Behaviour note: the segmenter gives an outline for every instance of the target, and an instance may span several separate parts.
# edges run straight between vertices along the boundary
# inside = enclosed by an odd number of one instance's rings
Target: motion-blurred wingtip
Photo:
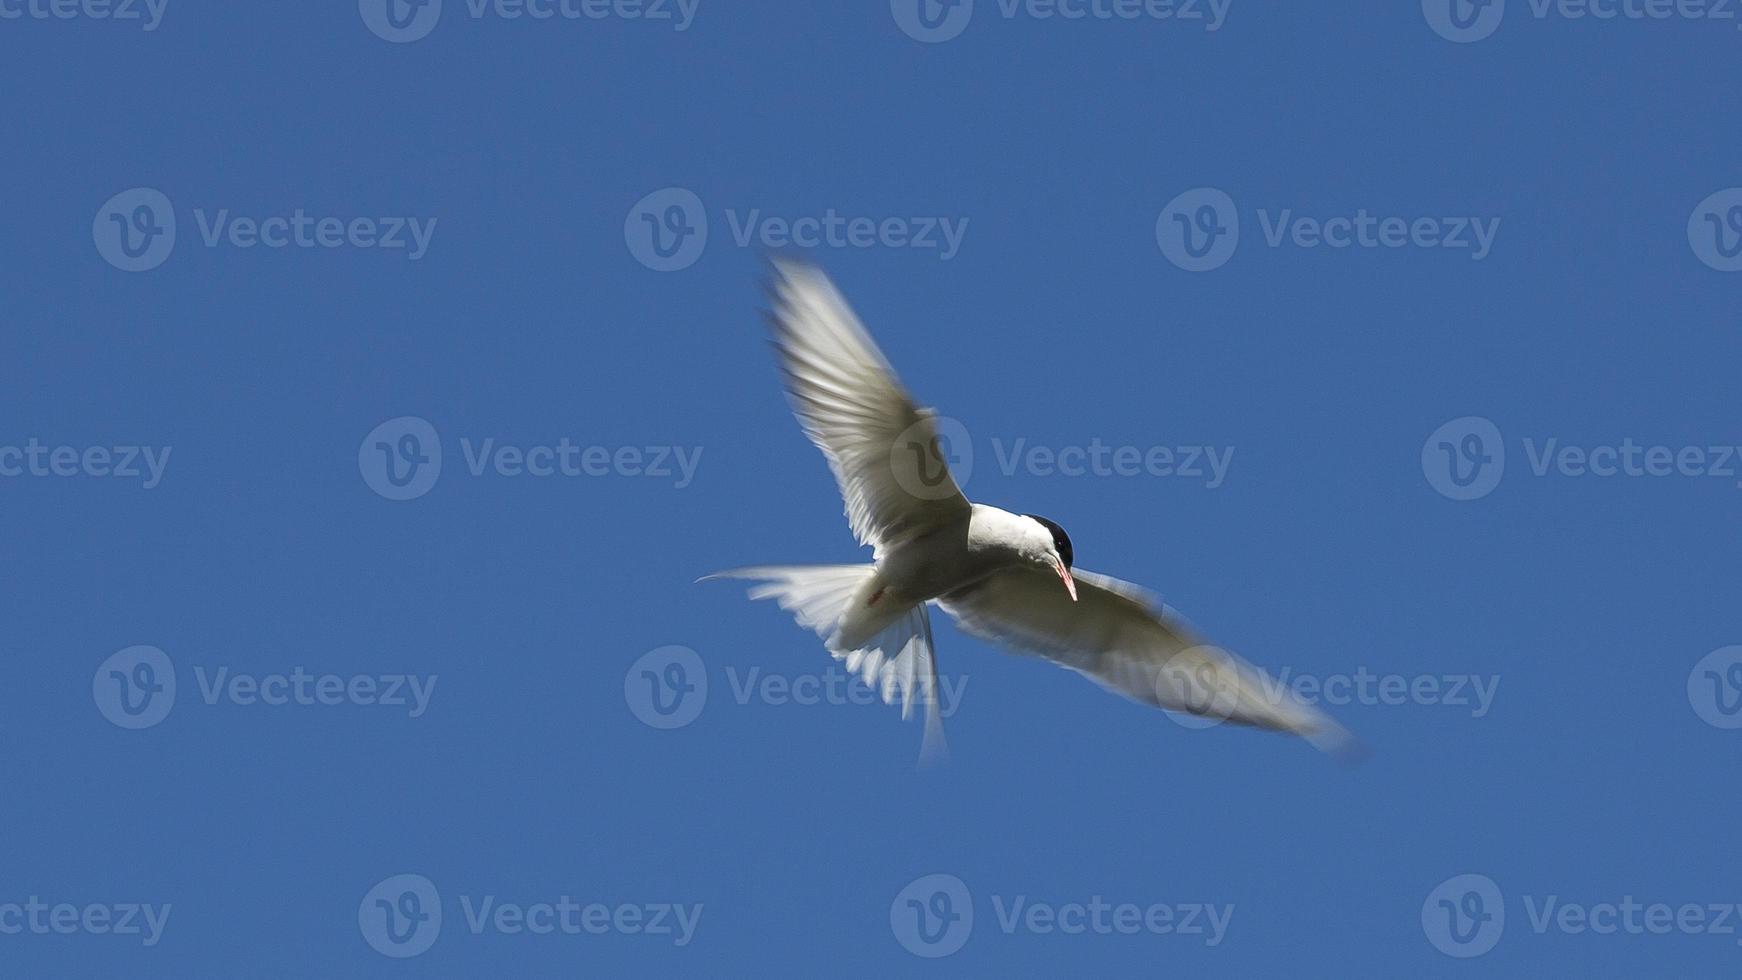
[[[1368,745],[1339,725],[1308,736],[1313,745],[1344,767],[1353,768],[1365,763],[1372,753]]]

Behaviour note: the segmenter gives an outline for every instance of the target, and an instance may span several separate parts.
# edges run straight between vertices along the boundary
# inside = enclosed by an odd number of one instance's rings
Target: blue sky
[[[0,971],[9,976],[994,975],[1090,970],[1102,975],[1730,975],[1741,952],[1734,820],[1742,719],[1737,382],[1742,197],[1734,107],[1738,21],[1723,5],[1543,5],[1098,4],[1076,19],[1039,4],[578,5],[538,19],[495,4],[143,4],[0,0],[0,78],[6,85],[0,336],[0,535],[9,683],[0,686]],[[789,249],[823,264],[853,301],[916,396],[957,422],[968,495],[1066,526],[1080,566],[1148,585],[1218,642],[1313,693],[1373,751],[1353,769],[1277,735],[1184,725],[938,624],[940,667],[956,688],[947,769],[915,771],[920,726],[862,697],[785,613],[698,575],[743,563],[860,561],[824,463],[788,414],[758,319],[764,254]]]

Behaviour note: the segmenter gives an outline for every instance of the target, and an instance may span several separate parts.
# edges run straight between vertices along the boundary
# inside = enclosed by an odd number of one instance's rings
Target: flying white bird
[[[827,649],[890,703],[899,695],[905,718],[917,702],[927,709],[922,760],[935,760],[943,751],[935,653],[926,605],[934,602],[972,633],[1054,661],[1125,697],[1170,711],[1296,734],[1331,752],[1354,744],[1345,730],[1249,664],[1202,641],[1158,602],[1130,583],[1075,568],[1072,542],[1061,527],[1047,518],[1010,512],[966,499],[948,470],[931,411],[916,406],[862,324],[824,274],[809,265],[776,260],[769,320],[791,404],[805,432],[826,456],[844,498],[847,518],[858,541],[875,549],[870,564],[769,566],[736,569],[711,576],[756,580],[750,598],[771,598],[822,638]]]

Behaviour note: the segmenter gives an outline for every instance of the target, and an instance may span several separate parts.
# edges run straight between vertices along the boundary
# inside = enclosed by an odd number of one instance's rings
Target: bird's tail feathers
[[[748,592],[751,599],[774,599],[781,608],[790,611],[800,625],[814,632],[833,648],[842,621],[856,594],[875,572],[875,566],[870,564],[850,565],[804,565],[748,567],[714,573],[703,579],[743,579],[757,582]]]
[[[939,687],[928,614],[924,602],[903,609],[892,607],[877,610],[876,616],[852,616],[855,600],[877,572],[875,564],[834,565],[760,566],[718,572],[703,579],[742,579],[755,581],[748,594],[753,599],[774,599],[780,607],[792,613],[799,624],[821,636],[832,655],[891,704],[899,695],[904,719],[917,703],[925,709],[925,730],[920,764],[939,765],[947,754],[942,731]]]
[[[868,640],[848,652],[831,649],[832,654],[875,691],[879,691],[886,704],[893,704],[899,696],[903,719],[909,718],[916,703],[924,708],[925,724],[920,760],[921,767],[935,767],[947,761],[947,746],[944,738],[941,717],[941,689],[937,673],[931,628],[926,603],[910,606],[904,614]]]

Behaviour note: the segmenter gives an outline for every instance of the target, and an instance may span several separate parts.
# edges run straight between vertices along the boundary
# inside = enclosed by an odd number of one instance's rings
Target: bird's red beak
[[[1055,560],[1054,566],[1073,602],[1078,601],[1077,591],[1070,570],[1060,561]]]

